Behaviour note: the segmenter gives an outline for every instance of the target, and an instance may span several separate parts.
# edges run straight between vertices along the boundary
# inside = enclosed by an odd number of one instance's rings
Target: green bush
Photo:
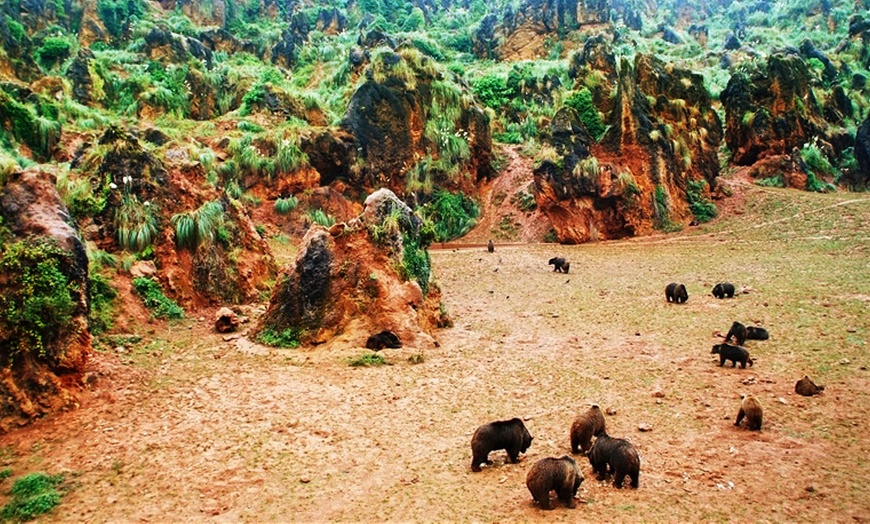
[[[455,194],[440,189],[435,191],[432,200],[420,209],[422,216],[433,223],[437,242],[445,242],[459,237],[469,232],[474,226],[480,210],[478,205],[471,199],[460,192]]]
[[[40,64],[47,68],[52,66],[59,61],[63,61],[70,56],[70,51],[72,46],[70,42],[67,38],[58,36],[50,36],[45,39],[41,47],[36,50],[34,57]]]
[[[48,475],[42,472],[37,472],[26,475],[16,480],[11,491],[12,498],[0,511],[0,517],[7,521],[15,521],[22,522],[31,520],[50,511],[60,503],[61,494],[56,487],[64,481],[63,475]]]
[[[431,275],[431,262],[429,254],[425,247],[421,245],[422,239],[403,234],[403,257],[401,269],[401,276],[407,280],[413,279],[419,284],[424,295],[428,293],[429,282]]]
[[[273,347],[290,348],[290,349],[299,347],[302,334],[301,330],[293,328],[288,328],[281,331],[277,331],[271,327],[265,327],[257,336],[257,341]]]
[[[75,304],[71,296],[71,282],[61,269],[68,264],[67,256],[57,245],[56,241],[47,237],[21,241],[2,246],[0,260],[0,290],[0,333],[7,337],[0,340],[0,345],[10,348],[12,354],[22,351],[30,351],[40,356],[46,356],[44,344],[70,323]]]
[[[97,11],[100,18],[103,22],[110,35],[117,39],[121,37],[129,26],[133,18],[141,16],[145,11],[140,0],[97,0]]]
[[[349,366],[354,367],[365,367],[386,365],[387,363],[384,357],[377,353],[367,353],[349,361]]]
[[[511,100],[512,92],[508,87],[505,80],[497,75],[490,74],[482,77],[473,83],[473,92],[483,104],[494,109],[498,109],[508,104]]]
[[[132,280],[133,287],[137,295],[139,295],[145,305],[150,310],[153,318],[172,319],[180,319],[184,318],[184,310],[173,300],[165,296],[163,292],[162,287],[157,281],[144,277],[139,277]]]
[[[17,44],[21,44],[22,40],[26,37],[26,31],[23,25],[19,22],[15,20],[7,15],[4,15],[9,34],[13,41]]]
[[[697,220],[702,223],[708,222],[718,215],[718,211],[714,203],[704,195],[704,190],[708,185],[705,180],[696,181],[692,180],[687,180],[687,197],[690,209]]]
[[[780,174],[775,176],[759,179],[755,181],[755,184],[760,186],[767,187],[785,187],[785,182],[783,176]]]
[[[286,215],[296,209],[298,205],[298,200],[295,196],[291,196],[284,198],[280,198],[275,201],[274,208],[276,212],[281,215]]]
[[[95,336],[110,330],[113,327],[115,318],[115,300],[117,297],[117,292],[111,285],[110,280],[98,274],[93,274],[90,279],[90,310],[88,316],[89,331]]]
[[[591,93],[588,89],[584,88],[575,92],[565,101],[565,105],[575,110],[589,133],[597,142],[605,132],[605,126],[598,112],[593,103]]]

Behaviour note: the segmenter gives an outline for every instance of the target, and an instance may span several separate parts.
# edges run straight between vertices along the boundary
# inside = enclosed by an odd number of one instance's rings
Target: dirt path
[[[491,239],[497,243],[532,243],[543,242],[552,226],[546,216],[536,207],[530,209],[534,203],[533,188],[532,159],[522,156],[519,152],[520,146],[504,146],[501,153],[507,159],[507,166],[497,177],[481,189],[481,209],[480,220],[473,230],[458,241],[465,243],[485,243]],[[526,207],[524,212],[522,201]]]
[[[207,310],[178,325],[128,323],[144,340],[96,354],[91,364],[94,381],[80,408],[0,437],[0,455],[16,476],[32,471],[65,472],[69,491],[48,520],[87,522],[126,521],[602,521],[860,521],[870,516],[870,472],[861,462],[870,452],[865,422],[870,418],[867,305],[870,289],[866,257],[870,204],[833,207],[814,218],[855,236],[845,243],[807,239],[817,224],[792,221],[799,243],[771,228],[756,237],[685,235],[683,244],[616,242],[562,247],[572,259],[572,274],[558,274],[545,264],[550,246],[502,247],[491,257],[477,249],[433,251],[434,268],[455,326],[435,334],[441,346],[425,351],[412,347],[383,351],[391,366],[353,369],[347,362],[367,350],[339,345],[281,351],[210,332]],[[642,455],[641,488],[619,490],[595,480],[585,457],[576,457],[585,476],[577,509],[543,512],[532,504],[524,474],[538,458],[567,454],[569,424],[591,401],[615,412],[606,418],[609,434],[631,439]],[[506,464],[504,451],[491,454],[494,463],[479,473],[470,472],[470,438],[477,425],[521,416],[536,439],[518,464]],[[750,369],[718,368],[709,348],[734,319],[768,326],[772,340],[746,343],[756,363]],[[741,393],[753,392],[764,407],[764,428],[759,434],[732,426]],[[708,289],[723,276],[754,291],[731,300],[714,300]],[[681,306],[665,304],[662,286],[675,278],[687,283],[691,299]],[[828,388],[821,398],[795,397],[793,382],[806,373]],[[725,231],[777,220],[748,214],[710,227]],[[808,206],[825,207],[847,197],[817,195]]]

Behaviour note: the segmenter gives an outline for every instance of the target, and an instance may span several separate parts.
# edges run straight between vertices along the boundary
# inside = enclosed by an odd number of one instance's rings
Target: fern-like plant
[[[214,243],[217,237],[219,230],[223,225],[225,220],[225,212],[221,202],[216,200],[207,202],[194,211],[176,214],[171,219],[171,224],[175,227],[176,241],[176,246],[181,249],[187,249],[194,252],[200,245],[210,245]]]
[[[281,215],[286,215],[296,209],[298,205],[298,199],[294,195],[284,198],[280,198],[275,201],[274,208],[276,212]]]

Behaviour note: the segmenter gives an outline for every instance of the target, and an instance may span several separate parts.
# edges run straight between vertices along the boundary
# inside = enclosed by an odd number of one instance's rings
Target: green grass
[[[274,347],[287,348],[295,348],[299,347],[302,334],[300,330],[293,328],[288,328],[281,331],[277,331],[270,327],[268,327],[259,332],[256,338],[261,343]]]
[[[63,475],[48,475],[41,472],[26,475],[16,480],[11,490],[11,499],[0,511],[0,516],[6,521],[22,522],[32,520],[50,511],[61,502],[62,493],[56,489],[64,480]]]
[[[348,365],[352,367],[363,367],[382,366],[387,364],[387,362],[383,356],[377,353],[368,353],[355,358],[354,358],[349,361]]]
[[[133,287],[137,295],[139,295],[145,305],[150,311],[154,318],[175,320],[184,318],[184,310],[173,300],[165,296],[161,285],[157,281],[144,277],[139,277],[132,280]]]

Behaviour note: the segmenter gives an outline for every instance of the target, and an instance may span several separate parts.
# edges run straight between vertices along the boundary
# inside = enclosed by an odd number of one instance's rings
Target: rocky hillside
[[[426,233],[418,247],[463,236],[476,222],[482,188],[491,186],[504,162],[503,144],[514,144],[531,165],[527,196],[511,203],[521,212],[534,208],[553,226],[549,239],[574,243],[676,230],[717,216],[716,200],[727,195],[716,180],[733,166],[749,166],[758,183],[814,191],[863,190],[870,181],[870,125],[867,121],[870,25],[864,4],[790,0],[768,3],[596,0],[585,1],[369,0],[312,3],[290,0],[12,0],[0,4],[0,168],[1,294],[54,301],[62,313],[54,323],[41,322],[35,305],[4,298],[0,318],[6,394],[20,407],[10,410],[23,420],[44,410],[20,408],[35,398],[15,389],[36,367],[57,395],[78,383],[92,336],[113,330],[118,309],[117,288],[134,288],[158,319],[198,308],[251,303],[283,294],[273,288],[281,270],[275,259],[275,243],[299,245],[311,226],[349,222],[361,215],[366,197],[381,188],[394,192]],[[342,257],[357,257],[344,241],[333,246]],[[19,284],[24,274],[45,282],[26,289]]]

